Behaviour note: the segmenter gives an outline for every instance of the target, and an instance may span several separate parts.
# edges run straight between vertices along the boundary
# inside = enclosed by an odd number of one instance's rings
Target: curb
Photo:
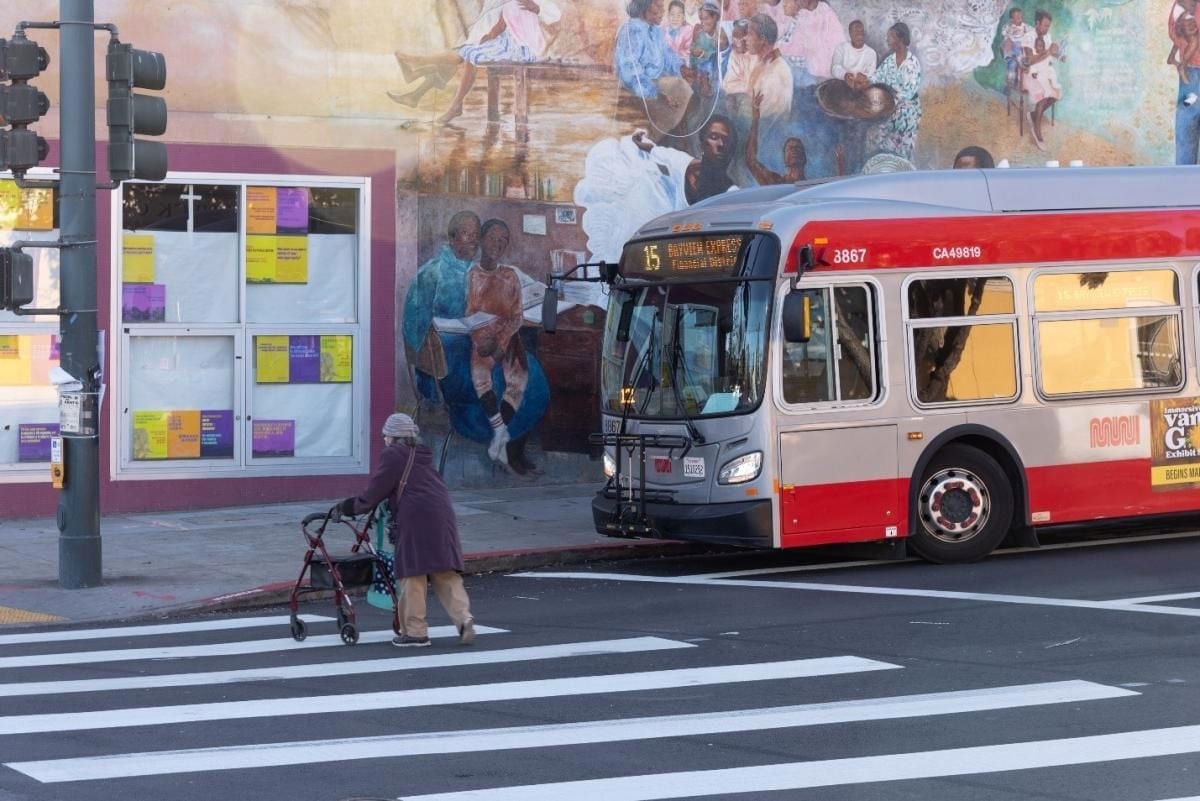
[[[614,544],[598,544],[582,546],[558,546],[539,549],[481,552],[464,555],[464,574],[477,575],[573,564],[643,558],[690,555],[708,550],[710,546],[675,540],[637,540]],[[269,583],[249,589],[147,611],[138,617],[160,617],[185,614],[236,611],[289,604],[294,584],[293,580]],[[332,590],[304,593],[303,601],[328,600],[335,596]],[[354,598],[365,597],[366,587],[347,589],[347,594]]]

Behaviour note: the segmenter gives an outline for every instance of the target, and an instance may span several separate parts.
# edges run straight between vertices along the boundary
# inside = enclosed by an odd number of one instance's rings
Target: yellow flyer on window
[[[11,335],[0,336],[0,386],[26,386],[32,384],[33,370],[31,340],[29,336]]]
[[[168,458],[168,429],[171,413],[164,411],[134,411],[133,416],[133,444],[132,451],[134,460],[155,460]]]
[[[290,383],[289,336],[259,336],[255,337],[256,359],[256,382],[261,384],[266,383]]]
[[[276,236],[277,249],[275,279],[276,283],[291,283],[306,284],[308,280],[308,238],[304,236]]]
[[[321,336],[320,381],[324,383],[348,383],[352,381],[352,336]]]
[[[18,223],[21,209],[21,191],[13,179],[0,180],[0,230],[11,230],[16,228]]]
[[[54,226],[53,219],[54,205],[53,190],[48,188],[31,188],[22,190],[21,207],[17,222],[17,228],[28,230],[52,230]]]
[[[169,416],[167,434],[167,459],[200,459],[200,410],[192,411],[172,411]]]
[[[246,189],[247,207],[247,234],[276,234],[277,200],[277,192],[275,187],[259,187],[251,186]]]
[[[277,238],[273,236],[257,236],[247,235],[246,240],[246,282],[251,283],[275,283],[277,279]]]
[[[122,279],[124,283],[155,283],[155,258],[154,237],[150,234],[133,234],[125,233],[122,239]]]

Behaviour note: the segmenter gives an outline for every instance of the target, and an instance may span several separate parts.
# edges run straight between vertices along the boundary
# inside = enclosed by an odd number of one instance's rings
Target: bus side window
[[[783,396],[786,403],[797,404],[872,400],[876,395],[876,363],[872,322],[873,308],[866,287],[854,286],[805,290],[811,305],[812,335],[807,343],[783,343],[782,374]]]

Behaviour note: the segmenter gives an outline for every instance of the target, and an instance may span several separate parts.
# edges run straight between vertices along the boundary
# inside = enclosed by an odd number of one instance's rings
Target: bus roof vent
[[[902,203],[916,203],[983,212],[992,211],[992,205],[987,183],[980,170],[960,170],[956,171],[921,171],[860,176],[808,186],[793,187],[794,194],[788,199],[800,202],[816,202],[834,200],[891,201]]]
[[[1132,208],[1171,208],[1200,206],[1200,166],[1168,166],[1160,167],[1051,168],[977,171],[985,175],[995,211],[1005,212]]]

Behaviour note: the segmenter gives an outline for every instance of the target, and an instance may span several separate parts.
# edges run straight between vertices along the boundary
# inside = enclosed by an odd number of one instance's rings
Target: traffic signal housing
[[[167,175],[167,149],[164,143],[137,139],[135,135],[159,136],[166,132],[168,107],[162,98],[134,93],[134,89],[163,90],[166,82],[166,60],[160,53],[135,49],[114,39],[110,43],[106,59],[106,72],[109,90],[107,103],[108,143],[108,166],[112,180],[118,183],[127,179],[162,180]]]
[[[9,126],[8,130],[0,130],[0,169],[7,169],[19,178],[47,157],[49,149],[46,140],[27,127],[46,114],[50,106],[48,97],[27,81],[36,77],[49,66],[49,56],[46,50],[27,38],[22,31],[18,31],[11,40],[0,39],[0,80],[7,83],[0,83],[0,124]]]
[[[14,311],[33,302],[34,297],[33,280],[33,258],[28,254],[15,251],[10,248],[0,248],[0,310]]]

